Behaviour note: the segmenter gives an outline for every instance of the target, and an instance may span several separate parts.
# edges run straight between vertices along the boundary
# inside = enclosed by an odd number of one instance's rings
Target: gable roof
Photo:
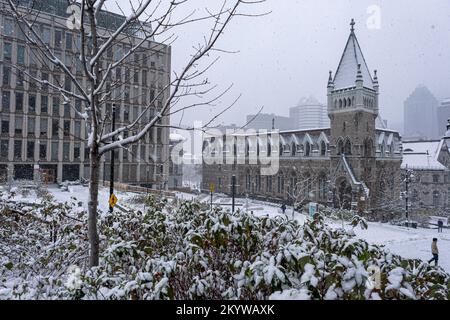
[[[355,82],[357,75],[358,69],[358,65],[361,64],[361,69],[363,80],[363,86],[370,89],[374,89],[372,77],[363,55],[362,51],[360,47],[354,31],[353,26],[342,56],[334,78],[334,86],[335,90],[347,88],[355,86]]]
[[[439,155],[442,149],[443,144],[445,140],[438,140],[434,141],[423,141],[407,142],[403,142],[403,155],[402,168],[414,169],[419,170],[448,170],[439,160]]]

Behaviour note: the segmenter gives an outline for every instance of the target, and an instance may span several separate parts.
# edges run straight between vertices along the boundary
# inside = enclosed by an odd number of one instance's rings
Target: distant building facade
[[[327,106],[321,103],[316,99],[311,96],[307,98],[302,98],[299,102],[297,106],[290,108],[289,112],[293,127],[300,130],[306,129],[319,128],[325,128],[330,126],[330,121],[327,110]]]
[[[273,114],[260,113],[256,115],[248,115],[246,121],[249,124],[245,128],[247,129],[252,128],[250,129],[260,130],[264,129],[269,130],[273,129],[283,130],[287,130],[294,129],[295,126],[290,117],[281,116]]]
[[[439,135],[439,125],[438,121],[437,110],[439,103],[427,87],[423,86],[418,86],[404,102],[404,133],[403,137],[406,139],[423,140],[432,140],[440,138]]]
[[[327,88],[328,92],[327,112],[331,126],[323,128],[298,129],[280,132],[279,145],[273,144],[273,132],[269,133],[269,143],[266,147],[257,136],[251,135],[245,136],[245,148],[239,147],[238,141],[243,138],[237,135],[225,138],[233,140],[225,142],[232,145],[221,154],[222,147],[216,147],[217,137],[205,137],[203,148],[214,151],[215,156],[224,157],[223,164],[212,164],[204,162],[202,188],[207,191],[210,184],[214,183],[218,192],[230,193],[231,178],[234,174],[238,179],[237,193],[242,196],[247,195],[251,197],[289,202],[294,202],[295,195],[302,194],[305,201],[314,201],[322,203],[330,203],[348,208],[361,205],[366,208],[376,208],[388,198],[397,202],[399,197],[394,191],[400,180],[395,178],[395,173],[400,172],[402,146],[398,132],[376,126],[376,119],[378,115],[378,102],[379,86],[377,76],[371,76],[355,34],[353,20],[351,31],[334,78],[330,75]],[[247,160],[250,153],[263,152],[273,153],[279,156],[279,169],[275,175],[261,175],[261,163],[252,164]],[[237,163],[238,157],[245,158],[245,163]],[[231,165],[225,160],[232,157]]]
[[[71,81],[66,80],[63,72],[40,57],[38,48],[27,45],[25,36],[13,18],[0,10],[0,76],[1,82],[0,127],[0,181],[33,180],[38,172],[45,183],[55,183],[70,180],[89,179],[90,170],[86,120],[77,115],[68,104],[64,104],[61,95],[47,86],[42,86],[28,78],[23,72],[17,72],[13,66],[18,66],[30,74],[53,83],[65,83],[66,90],[75,90]],[[164,88],[170,80],[171,47],[147,40],[122,68],[116,69],[114,80],[120,87],[113,89],[124,93],[124,100],[116,104],[116,120],[117,126],[131,123],[154,98],[157,90]],[[168,128],[154,128],[142,141],[129,147],[129,150],[121,149],[115,151],[115,177],[118,182],[152,186],[164,185],[168,176],[168,167],[167,163],[169,134]],[[43,40],[76,76],[78,81],[84,82],[82,68],[79,58],[80,36],[66,27],[67,13],[67,0],[37,0],[33,2],[35,8],[40,10],[34,23]],[[110,49],[105,56],[105,63],[116,61],[120,58],[120,53],[129,50],[132,43],[142,39],[127,36],[123,36],[115,47]],[[100,30],[116,27],[122,23],[126,17],[102,10],[99,20]],[[147,124],[149,119],[161,109],[168,93],[163,93],[140,121]],[[102,158],[100,179],[109,179],[110,165],[110,152]],[[78,99],[71,103],[81,112],[84,112],[84,106]],[[112,104],[104,104],[102,115],[111,114]],[[7,3],[0,0],[0,9],[9,8]],[[169,125],[169,117],[164,117],[161,124]],[[32,0],[19,2],[24,5],[32,3]],[[111,82],[105,84],[111,88]]]

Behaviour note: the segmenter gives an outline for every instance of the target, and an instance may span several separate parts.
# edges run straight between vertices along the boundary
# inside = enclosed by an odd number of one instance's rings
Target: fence
[[[168,191],[162,190],[158,190],[144,187],[125,184],[123,183],[119,183],[115,182],[114,185],[114,189],[117,190],[125,192],[149,193],[152,194],[162,195],[166,197],[174,197],[175,193]],[[111,186],[109,181],[104,181],[103,186],[107,187]]]

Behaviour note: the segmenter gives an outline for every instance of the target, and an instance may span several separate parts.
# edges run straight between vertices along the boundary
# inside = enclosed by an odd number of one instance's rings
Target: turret
[[[358,64],[358,69],[355,83],[357,88],[363,88],[363,84],[364,84],[361,68],[361,64]]]
[[[374,74],[373,85],[374,89],[378,94],[379,90],[379,84],[377,74],[377,70],[374,70]]]
[[[330,92],[334,90],[334,84],[332,76],[332,71],[329,71],[329,75],[328,84],[327,89],[328,87],[328,93],[332,93]]]

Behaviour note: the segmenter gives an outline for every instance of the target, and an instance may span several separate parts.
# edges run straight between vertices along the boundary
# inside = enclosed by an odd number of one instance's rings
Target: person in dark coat
[[[443,221],[442,220],[438,220],[438,232],[442,232],[443,225]]]
[[[439,265],[438,264],[438,259],[439,251],[437,245],[437,238],[433,238],[433,240],[431,246],[431,250],[433,257],[427,262],[430,263],[433,261],[435,262],[435,266]]]

